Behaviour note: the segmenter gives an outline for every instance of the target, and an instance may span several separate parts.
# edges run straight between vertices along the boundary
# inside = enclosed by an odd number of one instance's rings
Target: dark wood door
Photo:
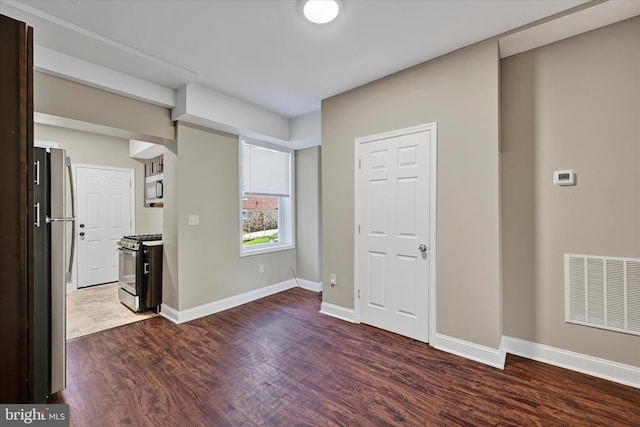
[[[32,244],[33,223],[32,200],[33,181],[30,167],[33,153],[32,52],[32,31],[23,23],[0,15],[0,65],[0,176],[0,200],[2,205],[0,210],[0,340],[3,349],[0,353],[0,403],[25,403],[33,401],[33,385],[30,377],[34,361],[31,350],[33,336],[28,328],[29,316],[33,311]]]

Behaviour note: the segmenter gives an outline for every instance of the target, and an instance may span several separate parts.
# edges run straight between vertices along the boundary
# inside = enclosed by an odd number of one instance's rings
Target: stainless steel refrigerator
[[[35,359],[33,377],[36,403],[46,403],[46,398],[66,387],[66,283],[70,281],[75,247],[75,230],[73,184],[70,160],[66,155],[65,150],[49,148],[34,148],[34,155],[34,268],[34,316],[34,355]]]

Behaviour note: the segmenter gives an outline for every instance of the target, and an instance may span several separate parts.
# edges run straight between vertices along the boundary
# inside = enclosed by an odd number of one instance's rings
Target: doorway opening
[[[77,247],[75,258],[75,269],[67,298],[67,339],[74,339],[118,326],[153,317],[155,313],[135,313],[121,303],[118,296],[119,281],[119,255],[116,243],[124,236],[134,234],[135,202],[134,169],[73,163],[75,187],[76,219],[76,236]]]

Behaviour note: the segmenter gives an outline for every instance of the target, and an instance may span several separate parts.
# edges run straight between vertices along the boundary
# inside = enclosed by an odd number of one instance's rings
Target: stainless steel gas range
[[[162,299],[162,235],[157,233],[152,235],[141,235],[125,236],[118,242],[119,260],[119,298],[121,302],[135,312],[140,312],[151,310],[159,312]]]

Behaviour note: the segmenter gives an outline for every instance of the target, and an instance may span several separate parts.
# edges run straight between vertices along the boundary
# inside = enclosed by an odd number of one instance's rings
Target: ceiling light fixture
[[[308,0],[303,3],[303,14],[310,22],[318,24],[325,24],[334,20],[339,14],[341,7],[341,2],[338,0]]]

